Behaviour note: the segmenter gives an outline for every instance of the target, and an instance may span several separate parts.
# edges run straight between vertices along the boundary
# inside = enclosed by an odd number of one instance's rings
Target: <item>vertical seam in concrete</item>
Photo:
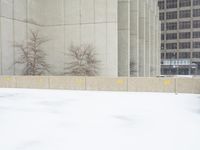
[[[29,9],[28,4],[28,0],[26,0],[26,44],[28,41],[28,19],[29,21],[28,13]]]
[[[15,4],[14,0],[12,2],[12,17],[13,21],[12,19],[13,24],[12,22],[13,26],[13,42],[11,43],[15,44],[15,18],[14,20],[15,16],[15,11],[14,13],[15,9],[14,7],[16,6],[14,6]],[[15,48],[13,45],[13,64],[11,65],[14,65],[13,67],[13,73],[15,76],[16,71],[15,73],[15,66],[14,62],[15,64]]]
[[[1,19],[2,13],[2,1],[0,0],[0,55],[1,67],[0,65],[1,69],[0,68],[1,76],[3,74],[2,67],[2,61],[3,63],[2,58],[2,34],[1,29],[2,31],[1,27],[2,29],[2,17]]]
[[[94,36],[93,34],[94,38],[93,45],[95,48],[96,50],[96,23],[95,25],[96,19],[96,2],[97,1],[93,0],[93,4],[94,8],[93,7],[94,15],[94,25],[93,23],[94,28],[93,26],[94,34],[93,32]]]
[[[81,13],[82,13],[81,9],[82,5],[82,0],[79,0],[79,15],[80,19],[79,17],[80,21],[80,45],[82,45],[82,22],[81,24],[82,20],[81,22],[82,17]]]
[[[66,25],[65,27],[66,21],[66,7],[65,9],[66,5],[65,0],[63,0],[63,7],[64,17],[63,15],[64,19],[64,24],[63,29],[64,27],[64,34],[63,32],[64,36],[64,53],[63,58],[64,56],[63,67],[64,67],[63,70],[65,73],[65,66],[66,52]]]
[[[110,0],[106,0],[106,22],[105,20],[106,24],[106,46],[105,50],[106,62],[106,67],[108,65],[107,58],[108,60],[107,56],[108,58],[107,53],[108,55],[108,1]]]
[[[131,8],[130,4],[131,6],[130,0],[128,0],[129,5],[128,3],[128,10],[129,8],[128,13],[128,54],[127,52],[128,56],[127,55],[128,61],[127,59],[128,63],[127,68],[128,66],[127,70],[128,68],[127,72],[128,72],[127,76],[130,77],[130,49],[131,43],[130,45],[131,41],[129,40],[131,40],[130,36],[131,38],[130,34],[131,34],[130,26],[131,28],[131,23],[130,18],[131,20],[131,14],[130,16],[131,12]]]

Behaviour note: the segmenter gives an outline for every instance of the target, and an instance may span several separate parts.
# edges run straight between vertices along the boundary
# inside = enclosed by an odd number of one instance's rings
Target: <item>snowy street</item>
[[[200,150],[200,95],[182,94],[142,93],[105,92],[71,91],[45,90],[6,89],[0,89],[0,150]]]

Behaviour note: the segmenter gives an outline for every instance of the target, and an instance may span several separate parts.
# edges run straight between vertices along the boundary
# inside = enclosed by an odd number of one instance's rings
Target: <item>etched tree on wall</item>
[[[65,72],[66,75],[79,76],[94,76],[98,75],[99,71],[99,68],[100,62],[101,61],[97,60],[97,55],[93,46],[89,45],[73,46],[72,44],[70,48],[69,49],[69,53],[67,54],[68,58],[69,56],[70,62],[66,63]]]
[[[42,75],[49,71],[50,66],[46,63],[46,54],[41,47],[43,44],[47,42],[47,39],[41,37],[38,31],[32,31],[31,29],[30,34],[30,39],[25,43],[19,44],[15,44],[14,47],[18,49],[19,53],[19,57],[15,64],[24,65],[23,71],[23,75],[31,75],[33,76],[38,75]]]

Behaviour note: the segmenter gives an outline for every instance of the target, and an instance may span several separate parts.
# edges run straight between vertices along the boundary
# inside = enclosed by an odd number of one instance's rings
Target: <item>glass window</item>
[[[166,59],[176,59],[177,57],[177,53],[166,53]]]
[[[193,28],[200,28],[200,20],[194,20],[193,23]]]
[[[166,5],[167,9],[172,8],[177,8],[177,0],[166,0]]]
[[[177,43],[167,43],[166,45],[166,49],[177,49]]]
[[[164,53],[161,53],[161,59],[164,59]]]
[[[184,7],[191,6],[191,0],[179,0],[179,7]]]
[[[175,11],[173,12],[167,12],[166,15],[166,19],[177,19],[177,12]]]
[[[190,29],[191,27],[191,22],[189,21],[182,21],[184,22],[179,22],[179,29]]]
[[[164,31],[165,29],[165,24],[163,22],[161,25],[161,31]]]
[[[179,39],[190,39],[191,37],[191,33],[189,32],[182,32],[180,33],[179,34]]]
[[[193,38],[200,38],[200,32],[193,32]]]
[[[200,42],[193,42],[193,48],[200,48]]]
[[[166,29],[169,30],[177,30],[177,22],[173,22],[171,23],[167,23],[166,25]]]
[[[192,57],[195,58],[200,58],[200,52],[193,52]]]
[[[164,50],[164,43],[161,43],[161,50]]]
[[[177,39],[177,33],[170,33],[166,34],[166,40],[170,40]]]
[[[179,58],[183,59],[186,58],[190,58],[190,52],[180,52],[179,54]]]
[[[200,15],[200,9],[194,9],[193,12],[193,17],[199,17]]]
[[[191,47],[191,43],[189,42],[180,42],[179,45],[179,49],[190,49]]]
[[[159,19],[162,20],[166,19],[165,18],[164,14],[165,15],[164,13],[160,13],[159,15]]]
[[[165,8],[165,4],[164,1],[159,1],[158,4],[160,10],[164,9]]]
[[[194,6],[199,5],[200,5],[200,0],[193,0],[193,4]]]
[[[179,18],[190,18],[191,16],[191,10],[183,10],[179,12]]]
[[[163,34],[161,34],[161,40],[165,40],[165,35]]]

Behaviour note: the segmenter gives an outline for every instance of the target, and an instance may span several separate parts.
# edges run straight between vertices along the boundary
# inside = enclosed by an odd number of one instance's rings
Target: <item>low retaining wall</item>
[[[118,91],[141,92],[149,92],[182,93],[187,93],[200,94],[200,78],[155,78],[131,78],[121,77],[117,78],[105,77],[76,77],[54,76],[1,76],[0,79],[0,88],[20,88],[43,89],[53,89],[74,90],[78,90],[113,91]]]

